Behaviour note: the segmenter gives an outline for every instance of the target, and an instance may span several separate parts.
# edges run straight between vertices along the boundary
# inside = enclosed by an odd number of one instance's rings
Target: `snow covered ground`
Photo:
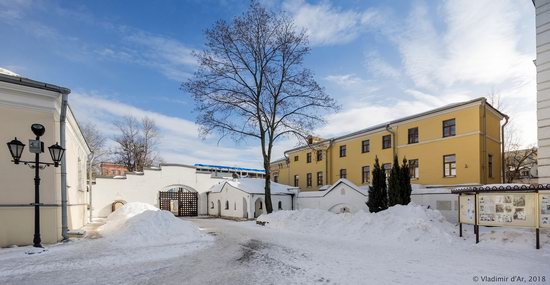
[[[106,224],[98,228],[98,234],[84,239],[76,239],[67,243],[47,246],[47,251],[40,254],[28,255],[24,254],[30,247],[0,249],[0,284],[67,284],[71,283],[98,284],[130,284],[137,280],[146,280],[157,278],[153,275],[143,274],[155,266],[148,268],[149,264],[158,265],[169,259],[180,258],[211,244],[214,238],[200,231],[194,223],[176,218],[171,212],[163,211],[144,203],[130,203],[108,216]],[[126,275],[123,279],[113,280],[110,275],[121,273]],[[132,277],[139,276],[138,279]]]
[[[24,255],[25,248],[0,249],[0,284],[258,284],[480,284],[483,277],[509,277],[508,283],[518,284],[509,280],[513,276],[529,277],[534,276],[544,277],[545,281],[537,284],[550,284],[550,232],[543,232],[541,238],[543,249],[534,249],[534,233],[528,230],[493,228],[482,228],[481,243],[476,245],[471,227],[465,226],[465,238],[459,238],[456,227],[445,222],[437,211],[426,210],[418,206],[393,208],[378,214],[363,213],[338,215],[316,210],[283,211],[261,218],[270,223],[263,227],[251,222],[238,222],[216,219],[183,219],[187,226],[190,221],[201,228],[204,234],[188,234],[199,238],[193,241],[185,238],[185,242],[172,241],[156,243],[150,239],[124,243],[122,238],[110,235],[94,240],[86,239],[49,247],[48,252],[38,255]],[[156,231],[156,225],[144,223],[152,231]],[[130,228],[117,227],[123,231],[135,232]],[[110,226],[105,226],[99,231],[104,233]],[[215,242],[209,240],[208,236],[214,236]]]

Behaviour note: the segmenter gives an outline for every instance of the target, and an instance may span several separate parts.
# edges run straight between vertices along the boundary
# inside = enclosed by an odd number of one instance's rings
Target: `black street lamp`
[[[52,165],[57,168],[64,154],[65,149],[57,144],[53,145],[48,148],[52,159],[54,163],[40,162],[40,153],[44,152],[44,144],[39,138],[45,133],[45,129],[43,125],[39,124],[32,124],[31,129],[36,136],[35,140],[29,140],[29,151],[35,154],[35,161],[24,161],[20,160],[25,144],[24,144],[16,138],[10,142],[7,143],[9,150],[13,159],[14,164],[18,164],[21,162],[35,170],[35,200],[34,204],[35,212],[35,226],[34,231],[33,246],[42,249],[40,231],[40,208],[39,189],[40,181],[39,170],[43,169]]]

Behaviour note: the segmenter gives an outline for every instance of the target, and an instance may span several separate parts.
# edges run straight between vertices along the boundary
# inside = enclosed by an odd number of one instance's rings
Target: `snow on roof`
[[[360,187],[359,187],[352,182],[346,179],[341,178],[333,185],[329,185],[328,189],[319,191],[314,191],[300,192],[297,197],[322,197],[326,195],[340,184],[342,183],[348,185],[349,187],[366,196],[368,195],[368,188]]]
[[[224,185],[228,184],[244,192],[251,194],[264,194],[265,179],[261,178],[239,178],[241,179],[226,180],[215,185],[210,188],[208,192],[217,193],[222,191]],[[296,188],[286,185],[280,184],[275,182],[271,182],[271,194],[294,194],[290,190]]]
[[[20,75],[14,72],[4,68],[0,67],[0,74],[3,74],[11,76],[17,76],[19,77]]]
[[[458,187],[451,189],[452,193],[475,192],[484,192],[493,191],[497,192],[508,191],[530,191],[539,190],[550,189],[550,184],[545,185],[543,184],[536,185],[524,184],[511,183],[509,184],[490,184],[479,186],[462,187]]]

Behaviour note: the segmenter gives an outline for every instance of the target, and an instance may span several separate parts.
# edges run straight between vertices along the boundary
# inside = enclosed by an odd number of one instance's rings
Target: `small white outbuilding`
[[[360,188],[347,179],[339,179],[336,183],[322,188],[318,191],[304,192],[300,192],[297,197],[297,209],[304,209],[306,208],[327,210],[336,213],[354,213],[360,210],[368,210],[366,203],[368,199],[368,190]]]
[[[264,186],[265,180],[257,178],[242,178],[233,180],[226,180],[211,187],[207,193],[208,215],[215,216],[250,219],[258,217],[265,212],[265,201]],[[292,210],[295,208],[293,203],[295,194],[297,193],[297,188],[273,182],[271,182],[271,198],[273,207],[273,211],[284,210]]]

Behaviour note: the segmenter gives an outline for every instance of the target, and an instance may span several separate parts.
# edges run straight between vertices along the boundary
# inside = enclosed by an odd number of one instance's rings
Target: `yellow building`
[[[379,158],[380,165],[389,170],[393,161],[393,156],[397,154],[400,164],[405,157],[410,163],[411,183],[425,185],[455,185],[500,183],[502,154],[501,149],[501,141],[502,121],[508,117],[487,103],[485,97],[473,100],[449,105],[415,115],[406,117],[331,139],[311,138],[308,145],[285,151],[286,158],[271,162],[272,179],[277,182],[299,187],[304,191],[318,190],[320,186],[334,183],[340,178],[346,178],[358,185],[370,184],[375,157]]]

